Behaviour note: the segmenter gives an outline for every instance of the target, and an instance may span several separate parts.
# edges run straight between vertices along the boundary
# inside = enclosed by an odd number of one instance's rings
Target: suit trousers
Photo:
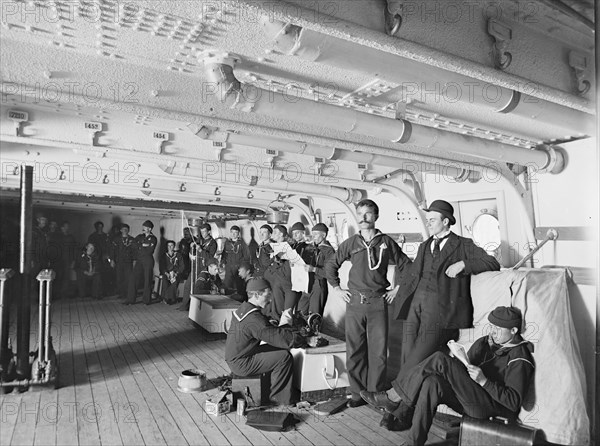
[[[408,316],[403,325],[401,365],[397,378],[391,382],[395,390],[399,393],[399,384],[407,373],[411,373],[413,367],[437,351],[447,351],[447,342],[452,339],[458,339],[459,329],[452,329],[440,328],[440,315],[437,306],[437,293],[423,290],[417,290],[410,308]],[[397,418],[402,419],[409,417],[410,413],[404,405],[393,413]]]
[[[233,361],[228,362],[229,367],[234,374],[242,377],[262,374],[263,373],[271,372],[271,380],[270,397],[273,402],[283,405],[289,405],[293,400],[292,390],[293,367],[293,359],[291,353],[287,350],[281,349],[265,344],[256,348],[253,355]]]
[[[387,304],[381,294],[373,295],[369,297],[357,291],[350,290],[351,294],[350,302],[346,306],[345,329],[347,353],[346,365],[348,370],[352,399],[360,399],[360,390],[377,391],[385,390],[385,384],[387,365],[388,311]]]

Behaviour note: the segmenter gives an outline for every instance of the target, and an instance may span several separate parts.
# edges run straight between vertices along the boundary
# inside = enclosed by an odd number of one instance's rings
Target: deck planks
[[[198,368],[206,371],[209,380],[214,380],[230,373],[223,356],[225,335],[208,333],[193,326],[186,313],[161,304],[124,306],[116,298],[99,301],[86,299],[58,301],[53,309],[52,337],[59,357],[61,387],[57,390],[39,388],[20,394],[15,392],[0,396],[0,444],[61,445],[193,444],[205,445],[326,445],[399,444],[405,439],[406,433],[389,432],[379,427],[380,414],[366,407],[343,411],[328,417],[317,416],[312,410],[291,409],[301,421],[296,429],[286,432],[264,432],[249,427],[235,412],[217,417],[209,416],[204,409],[204,402],[216,389],[196,394],[187,394],[177,391],[179,374],[185,369]],[[37,308],[32,310],[32,334],[37,330]],[[430,434],[430,441],[440,441]]]

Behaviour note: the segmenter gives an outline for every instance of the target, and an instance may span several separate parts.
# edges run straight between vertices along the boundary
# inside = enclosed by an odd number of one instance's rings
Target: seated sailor
[[[456,411],[474,418],[484,418],[499,416],[514,420],[517,416],[534,374],[533,345],[521,337],[520,332],[522,321],[521,313],[517,308],[499,306],[489,314],[488,319],[491,324],[490,334],[480,338],[472,345],[463,361],[442,352],[436,352],[415,366],[392,388],[386,392],[361,392],[361,397],[370,404],[389,413],[407,413],[407,410],[396,412],[403,406],[415,407],[409,434],[409,444],[424,445],[438,405],[445,404]],[[401,420],[406,426],[411,420]]]
[[[213,258],[206,261],[206,270],[201,271],[193,287],[193,294],[219,294],[222,290],[222,282],[219,273],[219,268],[218,261]]]
[[[261,313],[261,309],[270,303],[272,297],[270,285],[264,278],[252,278],[247,285],[248,301],[242,303],[238,309],[234,312],[225,347],[225,359],[233,373],[240,376],[250,376],[270,372],[271,378],[270,398],[273,403],[280,405],[290,405],[295,398],[292,394],[293,360],[289,349],[307,346],[306,339],[289,327],[281,326],[277,327],[271,324],[268,318]]]

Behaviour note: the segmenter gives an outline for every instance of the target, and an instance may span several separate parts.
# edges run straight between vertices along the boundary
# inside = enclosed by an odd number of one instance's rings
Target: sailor
[[[86,288],[88,284],[91,284],[91,294],[94,299],[101,299],[101,293],[100,259],[96,252],[94,244],[88,242],[83,253],[79,257],[76,264],[77,275],[78,295],[81,299],[86,296]]]
[[[113,239],[112,243],[111,266],[116,270],[118,297],[124,300],[127,296],[128,283],[133,272],[133,263],[135,255],[134,248],[134,238],[129,233],[131,227],[127,224],[122,224],[120,227],[121,236]]]
[[[181,276],[182,280],[188,279],[191,270],[190,247],[193,240],[190,229],[186,226],[183,230],[183,237],[180,241],[178,247],[178,251],[182,256],[184,264],[184,270]]]
[[[413,407],[412,426],[409,433],[409,444],[424,445],[438,405],[446,404],[458,413],[481,419],[497,416],[515,420],[518,415],[534,374],[533,345],[521,337],[522,317],[520,311],[516,308],[500,306],[494,309],[488,316],[491,327],[490,334],[480,338],[472,345],[467,354],[466,364],[439,351],[434,353],[407,371],[394,386],[386,392],[361,392],[361,396],[370,404],[394,414],[399,406]],[[407,427],[412,420],[404,420]],[[409,409],[402,412],[410,414]]]
[[[290,261],[283,258],[283,252],[276,255],[272,254],[272,262],[265,272],[264,277],[269,281],[273,295],[270,308],[270,315],[274,320],[279,321],[283,312],[287,309],[295,310],[301,295],[301,293],[292,290],[291,271]],[[294,251],[288,244],[287,237],[288,233],[286,227],[278,224],[274,227],[272,237],[274,243],[285,243],[292,252]]]
[[[248,262],[242,262],[238,269],[238,274],[240,278],[244,281],[244,285],[243,290],[239,293],[239,297],[240,301],[247,301],[248,299],[247,291],[246,290],[248,282],[254,277],[254,268],[252,264]]]
[[[211,231],[211,226],[207,223],[203,223],[200,227],[200,239],[197,248],[198,271],[202,271],[205,270],[209,260],[214,259],[217,251],[217,243],[212,236]]]
[[[472,239],[461,237],[451,232],[450,227],[456,223],[453,206],[444,200],[434,200],[426,211],[426,226],[431,236],[420,245],[412,267],[400,280],[400,290],[396,299],[394,315],[396,319],[405,319],[403,326],[401,364],[400,372],[392,384],[395,388],[406,373],[423,360],[438,350],[446,350],[447,341],[458,338],[459,329],[473,327],[473,307],[470,290],[471,275],[487,271],[498,271],[500,266],[497,260],[475,244]],[[398,412],[395,416],[400,419],[407,418],[406,414]],[[384,418],[382,425],[388,424]]]
[[[267,269],[273,261],[272,256],[273,251],[270,245],[273,242],[271,238],[273,231],[272,226],[265,224],[259,228],[259,235],[260,241],[255,259],[252,259],[255,266],[255,277],[262,277]]]
[[[336,254],[325,266],[328,281],[334,288],[334,292],[347,303],[345,325],[347,352],[347,366],[352,396],[347,407],[355,407],[365,404],[360,395],[361,390],[378,391],[386,389],[387,346],[388,330],[388,305],[392,303],[398,290],[398,286],[390,290],[386,289],[390,286],[387,276],[389,261],[394,261],[397,267],[402,270],[410,264],[410,260],[393,239],[375,228],[375,223],[379,216],[379,207],[373,200],[364,199],[357,204],[356,209],[360,232],[341,243]],[[348,290],[340,289],[339,267],[348,259],[352,264],[349,274]]]
[[[223,291],[223,287],[221,279],[219,275],[219,267],[217,259],[214,258],[207,260],[206,269],[200,272],[197,279],[194,284],[193,289],[193,294],[218,294]]]
[[[246,243],[240,238],[240,227],[233,225],[230,230],[230,234],[231,238],[226,240],[224,246],[221,261],[225,268],[225,274],[224,285],[226,289],[233,289],[239,292],[243,289],[244,284],[238,276],[238,270],[240,263],[244,261],[246,262],[250,261],[249,249]]]
[[[225,359],[233,373],[239,376],[250,376],[270,372],[271,378],[270,398],[274,404],[283,405],[290,405],[295,399],[292,393],[293,361],[289,348],[306,347],[306,339],[299,334],[284,326],[277,327],[272,325],[267,318],[261,313],[261,309],[268,305],[271,299],[271,291],[269,283],[264,278],[253,278],[247,284],[248,302],[243,302],[233,314],[231,325],[227,337],[225,351]]]
[[[148,306],[151,302],[151,295],[153,283],[153,277],[154,259],[153,254],[157,244],[157,238],[152,234],[153,224],[150,220],[146,220],[142,225],[142,233],[138,235],[135,239],[136,260],[134,262],[134,266],[133,273],[129,281],[127,300],[122,304],[127,305],[135,304],[136,298],[137,284],[143,280],[143,302]]]
[[[309,275],[309,293],[303,293],[298,306],[298,310],[305,314],[316,313],[322,316],[324,314],[324,310],[328,294],[328,288],[325,269],[326,263],[335,255],[335,251],[331,245],[326,239],[328,231],[328,227],[322,223],[318,223],[312,229],[312,247],[304,252],[311,254],[306,256],[305,261],[306,265],[305,267]]]
[[[177,299],[177,291],[185,266],[182,256],[179,252],[175,251],[176,242],[172,240],[167,240],[167,252],[163,255],[165,256],[164,269],[161,273],[162,279],[163,280],[162,297],[163,302],[170,305],[175,303]]]

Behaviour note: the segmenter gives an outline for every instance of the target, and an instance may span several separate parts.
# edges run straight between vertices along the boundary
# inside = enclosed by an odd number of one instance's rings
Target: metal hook
[[[399,14],[395,14],[391,20],[392,24],[390,26],[389,23],[390,20],[386,20],[386,33],[391,36],[392,36],[396,35],[400,28],[402,24],[402,18]]]

